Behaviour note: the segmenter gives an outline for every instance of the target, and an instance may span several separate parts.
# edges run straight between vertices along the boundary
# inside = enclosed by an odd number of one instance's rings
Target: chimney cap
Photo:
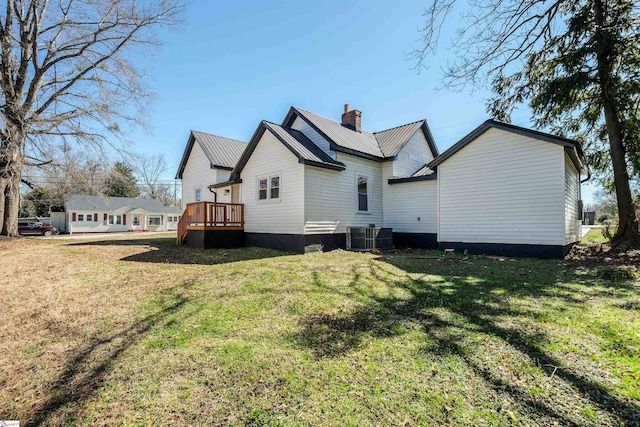
[[[344,104],[344,113],[347,113],[349,110],[349,104]]]

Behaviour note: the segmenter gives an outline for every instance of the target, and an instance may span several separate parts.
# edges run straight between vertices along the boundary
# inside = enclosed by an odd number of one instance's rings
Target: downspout
[[[217,192],[215,191],[210,187],[209,186],[209,191],[214,194],[214,203],[217,203]]]

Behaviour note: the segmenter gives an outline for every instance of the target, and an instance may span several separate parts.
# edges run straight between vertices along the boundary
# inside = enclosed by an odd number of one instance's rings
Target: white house
[[[139,231],[167,231],[176,230],[181,214],[181,209],[176,207],[165,207],[158,200],[138,198],[112,197],[72,195],[64,206],[64,210],[55,209],[59,212],[52,211],[52,225],[67,233],[93,233]]]
[[[292,106],[282,124],[262,121],[226,180],[208,181],[211,190],[218,192],[237,188],[239,201],[244,205],[244,237],[246,245],[265,246],[302,252],[307,248],[321,246],[326,250],[345,247],[347,227],[391,227],[395,246],[456,248],[479,252],[527,256],[562,257],[573,243],[579,240],[580,192],[580,175],[588,173],[579,143],[564,138],[494,121],[487,121],[443,153],[439,153],[425,119],[378,132],[367,132],[361,128],[361,112],[346,107],[341,123]],[[183,180],[188,178],[186,170],[182,172]]]
[[[185,207],[189,203],[204,201],[214,202],[239,203],[239,185],[234,185],[220,191],[211,190],[207,187],[212,184],[228,181],[230,173],[236,165],[246,146],[246,142],[231,139],[196,131],[191,131],[175,179],[182,179],[182,202]]]

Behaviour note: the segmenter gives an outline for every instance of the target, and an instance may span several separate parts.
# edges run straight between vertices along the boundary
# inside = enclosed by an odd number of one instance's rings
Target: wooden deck
[[[242,231],[244,228],[244,215],[243,204],[206,202],[198,202],[188,204],[178,224],[177,237],[177,243],[183,244],[189,230],[237,230]]]

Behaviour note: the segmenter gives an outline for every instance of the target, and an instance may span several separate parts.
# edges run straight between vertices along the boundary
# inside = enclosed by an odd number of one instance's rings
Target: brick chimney
[[[361,132],[361,117],[362,113],[358,110],[353,110],[349,111],[349,104],[344,104],[344,113],[342,116],[342,125],[358,132]]]

